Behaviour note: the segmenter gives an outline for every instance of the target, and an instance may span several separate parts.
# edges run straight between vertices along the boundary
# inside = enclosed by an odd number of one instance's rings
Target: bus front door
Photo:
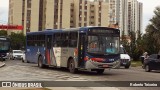
[[[78,67],[79,67],[83,68],[84,67],[84,63],[85,49],[85,34],[84,33],[80,33],[79,35],[79,39],[78,50]]]

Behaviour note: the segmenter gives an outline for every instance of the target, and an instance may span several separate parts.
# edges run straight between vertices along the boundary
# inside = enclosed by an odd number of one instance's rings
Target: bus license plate
[[[103,67],[108,67],[108,65],[103,65]]]

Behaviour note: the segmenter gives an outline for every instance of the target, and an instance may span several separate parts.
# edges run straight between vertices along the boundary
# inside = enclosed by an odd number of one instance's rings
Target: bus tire
[[[104,70],[105,69],[100,69],[96,70],[97,72],[97,74],[103,74]]]
[[[72,73],[76,73],[78,69],[75,68],[75,63],[73,59],[72,58],[69,60],[69,64],[68,67],[70,72]]]
[[[42,56],[39,56],[38,61],[38,67],[43,68],[44,68],[44,64],[42,62],[43,58],[42,60]]]
[[[130,65],[126,65],[125,68],[125,69],[129,69]]]
[[[24,59],[22,58],[21,62],[22,60],[22,63],[24,63]]]
[[[31,63],[27,60],[26,61],[27,63]]]

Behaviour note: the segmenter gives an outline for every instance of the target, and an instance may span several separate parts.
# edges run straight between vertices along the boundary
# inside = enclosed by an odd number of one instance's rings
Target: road
[[[37,67],[37,64],[25,63],[23,63],[19,60],[7,60],[6,62],[5,60],[6,66],[2,68],[0,68],[0,80],[3,81],[60,81],[58,80],[63,81],[67,80],[70,81],[70,80],[77,81],[160,81],[159,74],[160,76],[160,71],[146,72],[140,67],[132,67],[129,69],[123,69],[125,68],[117,69],[105,70],[104,74],[100,75],[99,75],[94,72],[84,71],[80,71],[76,74],[72,74],[67,71],[69,70],[63,69],[48,68],[42,69]],[[121,90],[139,90],[139,88],[135,87],[134,88],[128,87],[117,87]],[[155,90],[155,89],[159,90],[159,88],[148,88],[144,87],[140,89],[149,90]]]

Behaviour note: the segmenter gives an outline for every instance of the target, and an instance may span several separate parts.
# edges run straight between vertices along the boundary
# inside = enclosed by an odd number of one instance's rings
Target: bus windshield
[[[114,37],[102,36],[98,35],[100,36],[88,36],[88,52],[91,53],[106,54],[119,54],[119,37]]]
[[[4,41],[0,41],[0,50],[9,50],[9,46],[10,46],[9,42]]]

